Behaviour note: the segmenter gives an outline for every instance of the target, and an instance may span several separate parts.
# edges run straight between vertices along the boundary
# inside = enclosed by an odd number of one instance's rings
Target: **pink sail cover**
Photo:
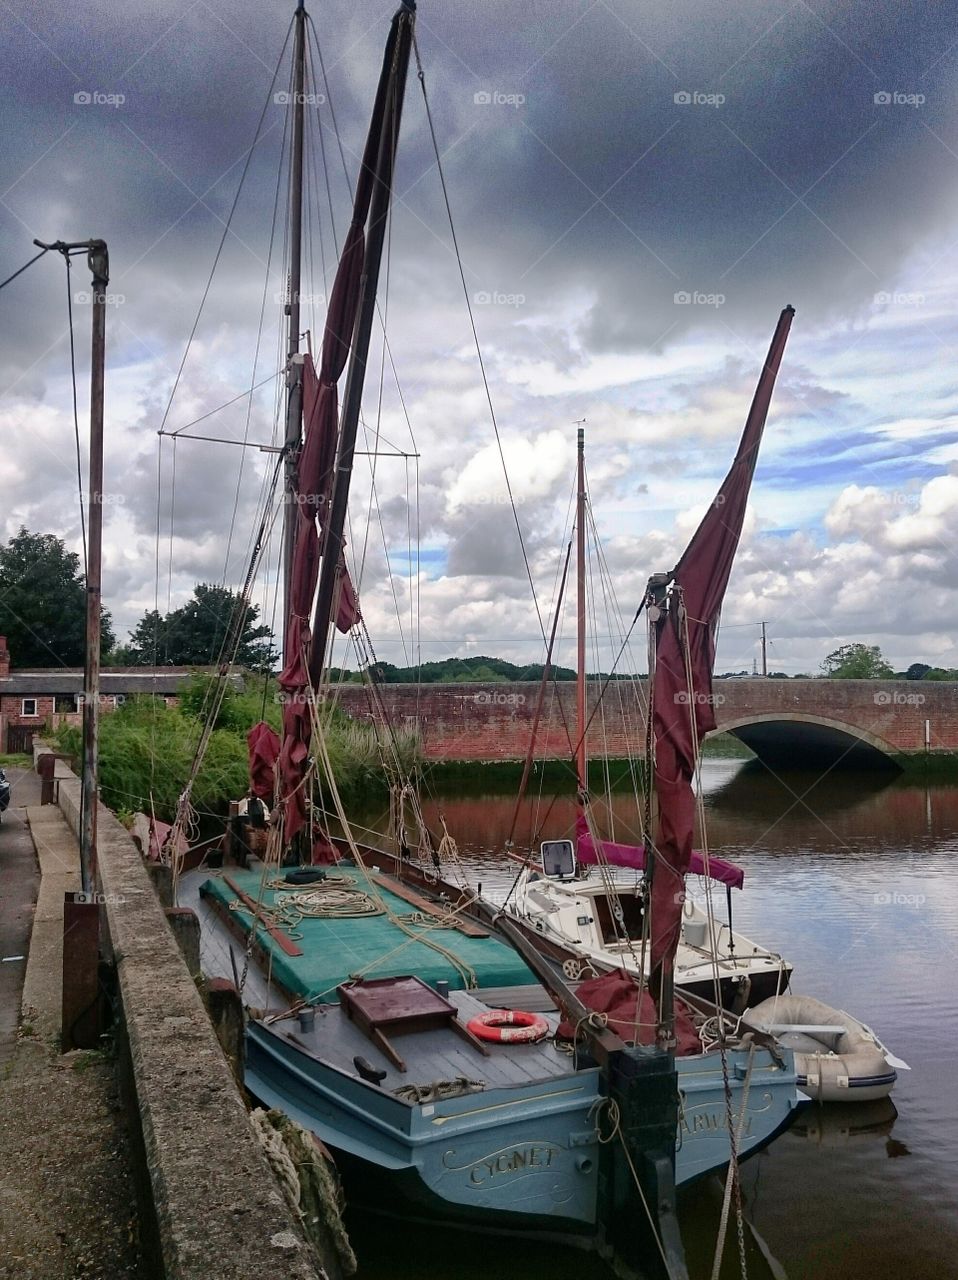
[[[652,709],[655,750],[654,784],[658,803],[658,823],[651,897],[651,959],[654,977],[671,967],[680,935],[685,876],[691,866],[695,813],[693,782],[698,743],[716,726],[712,682],[718,621],[744,519],[751,481],[774,386],[794,312],[790,306],[781,312],[735,458],[716,497],[672,574],[673,588],[669,607],[656,624],[656,656],[652,692]],[[687,627],[691,688],[686,670],[684,634]]]
[[[309,761],[311,734],[308,663],[312,638],[309,618],[317,585],[322,545],[321,530],[332,488],[339,427],[338,383],[349,357],[359,305],[366,245],[366,230],[380,144],[387,121],[387,94],[399,27],[395,18],[386,47],[376,98],[355,193],[353,211],[329,301],[318,374],[308,354],[303,365],[303,446],[299,456],[296,490],[290,497],[297,505],[296,534],[287,610],[284,667],[279,679],[283,708],[282,745],[278,761],[285,841],[293,840],[306,822],[305,780]],[[360,620],[358,601],[344,564],[340,566],[335,622],[343,632]]]
[[[744,869],[726,860],[710,855],[706,866],[705,856],[700,850],[692,850],[689,866],[689,873],[706,876],[724,885],[742,889],[745,875]],[[643,870],[646,864],[646,850],[644,845],[632,845],[603,840],[598,842],[602,861],[612,866]],[[595,841],[588,830],[585,817],[580,814],[576,824],[576,852],[577,862],[582,865],[598,865],[600,860]]]

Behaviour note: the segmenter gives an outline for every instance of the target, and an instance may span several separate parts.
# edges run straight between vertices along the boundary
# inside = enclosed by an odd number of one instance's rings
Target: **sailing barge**
[[[243,1076],[253,1097],[286,1112],[323,1140],[338,1162],[349,1198],[388,1211],[469,1227],[566,1238],[609,1253],[622,1271],[681,1279],[686,1273],[676,1214],[675,1185],[737,1161],[772,1139],[790,1121],[799,1102],[792,1056],[767,1035],[738,1035],[734,1020],[700,1002],[675,1000],[668,980],[656,987],[657,999],[627,975],[613,975],[599,991],[576,990],[515,922],[471,893],[426,876],[402,858],[360,845],[351,837],[322,730],[331,631],[363,626],[344,557],[346,513],[415,18],[414,0],[403,0],[390,28],[349,226],[330,299],[319,360],[300,349],[299,308],[307,17],[301,3],[294,17],[290,239],[285,466],[285,611],[282,737],[263,724],[251,736],[253,793],[272,808],[263,861],[243,867],[178,875],[179,901],[201,913],[203,971],[235,980],[248,1008]],[[347,836],[316,838],[308,796],[318,777],[331,795]],[[674,908],[651,905],[664,924],[655,941],[655,972],[667,975],[674,952]],[[661,819],[675,832],[689,814],[680,781],[660,794]],[[167,850],[172,851],[189,823],[191,784],[185,785]],[[654,882],[685,879],[680,857],[669,860]],[[255,543],[245,594],[255,574],[262,536]],[[337,860],[329,871],[291,864]],[[337,383],[346,374],[341,408]]]

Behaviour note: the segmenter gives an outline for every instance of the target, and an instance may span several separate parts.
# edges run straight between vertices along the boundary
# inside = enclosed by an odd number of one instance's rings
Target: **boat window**
[[[599,925],[604,943],[614,943],[622,939],[624,932],[631,940],[641,940],[643,924],[643,902],[640,897],[622,894],[619,898],[623,913],[623,922],[617,929],[607,894],[595,895],[594,901],[595,915]]]
[[[556,878],[573,877],[576,869],[574,848],[571,840],[543,841],[541,848],[541,854],[543,871],[546,876]]]

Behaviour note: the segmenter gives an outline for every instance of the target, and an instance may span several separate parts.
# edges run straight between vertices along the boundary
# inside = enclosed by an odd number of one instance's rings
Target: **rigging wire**
[[[44,248],[20,268],[2,282],[0,282],[0,289],[5,287],[18,277],[47,252],[50,250]]]
[[[251,387],[240,392],[229,400],[174,430],[157,432],[164,437],[171,438],[180,436],[191,427],[197,425],[241,400],[280,376],[283,372],[283,368],[278,368],[274,373],[256,383]],[[194,437],[181,436],[186,440]]]
[[[523,560],[531,591],[542,640],[546,643],[546,632],[516,505],[491,392],[460,251],[447,185],[425,81],[425,75],[417,38],[414,31],[412,39],[423,100],[454,251],[487,404],[501,462]]]
[[[167,615],[172,611],[172,594],[174,543],[175,495],[176,489],[176,441],[174,437],[172,450],[169,529],[168,582]]]
[[[283,60],[295,22],[294,17],[289,24],[284,42],[274,71],[252,143],[247,153],[240,179],[219,243],[201,299],[160,425],[160,432],[164,430],[197,330],[227,238],[230,232],[233,219],[272,98],[273,88]]]
[[[278,162],[268,249],[252,368],[250,378],[251,384],[248,395],[243,435],[244,446],[248,443],[252,414],[254,391],[265,322],[266,308],[279,207],[279,199],[282,181],[283,159],[285,152],[289,115],[287,111],[284,118],[284,126]],[[245,467],[246,453],[245,447],[240,456],[225,555],[222,581],[225,588],[228,576],[229,562]]]

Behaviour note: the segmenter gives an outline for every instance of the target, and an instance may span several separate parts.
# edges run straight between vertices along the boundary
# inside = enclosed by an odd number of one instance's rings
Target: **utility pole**
[[[107,244],[102,240],[66,243],[61,241],[49,244],[34,240],[39,247],[60,252],[66,259],[85,250],[92,277],[92,325],[89,478],[87,499],[86,629],[84,682],[82,711],[83,731],[83,755],[80,830],[81,888],[86,895],[93,893],[95,876],[98,787],[98,751],[100,695],[101,598],[103,485],[103,449],[106,291],[109,280],[109,262]]]
[[[768,674],[767,665],[767,623],[763,620],[761,624],[762,632],[761,644],[762,666],[762,676],[766,678]]]

